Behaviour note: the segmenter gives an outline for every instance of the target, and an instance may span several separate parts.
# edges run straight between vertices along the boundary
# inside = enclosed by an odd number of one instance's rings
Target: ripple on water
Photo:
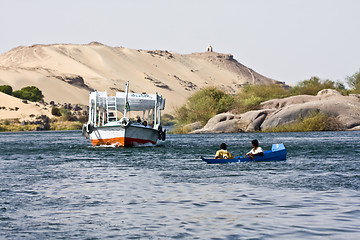
[[[219,134],[193,135],[169,135],[167,143],[162,146],[129,148],[91,147],[87,139],[81,137],[81,132],[66,132],[2,133],[0,140],[0,238],[17,239],[47,239],[58,238],[77,239],[92,238],[139,239],[167,239],[171,238],[200,239],[283,238],[291,239],[316,238],[355,239],[359,235],[360,215],[359,190],[360,182],[359,173],[360,133],[356,132]],[[250,141],[255,138],[259,140],[264,149],[269,149],[272,143],[284,143],[288,151],[288,159],[284,162],[227,164],[223,165],[209,165],[198,159],[199,155],[213,155],[221,142],[226,141],[230,151],[239,156],[249,150]]]

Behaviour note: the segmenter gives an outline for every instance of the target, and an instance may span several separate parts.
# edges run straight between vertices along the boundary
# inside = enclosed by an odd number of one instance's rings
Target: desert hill
[[[15,119],[28,120],[32,118],[31,116],[45,115],[49,117],[51,117],[50,108],[45,106],[44,104],[39,103],[35,103],[27,101],[22,101],[22,100],[6,94],[1,92],[0,93],[0,120],[5,119]]]
[[[283,83],[263,76],[236,61],[232,55],[213,52],[207,52],[188,54],[182,54],[166,51],[155,51],[137,50],[120,47],[111,47],[95,42],[85,45],[63,44],[43,45],[35,45],[28,47],[18,47],[0,56],[0,85],[11,85],[15,91],[27,86],[35,85],[42,90],[46,102],[54,101],[60,103],[87,104],[89,91],[96,89],[100,91],[106,90],[111,94],[115,92],[124,90],[126,81],[130,81],[130,91],[135,92],[159,93],[167,99],[167,112],[172,112],[176,107],[181,105],[195,91],[208,86],[218,86],[231,93],[236,93],[243,84],[270,84],[274,83],[284,85]]]

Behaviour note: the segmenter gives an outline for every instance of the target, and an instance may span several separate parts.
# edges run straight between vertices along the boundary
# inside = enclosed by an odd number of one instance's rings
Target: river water
[[[92,147],[79,131],[0,133],[0,239],[250,239],[267,239],[271,238],[294,239],[360,239],[360,132],[275,133],[178,135],[169,135],[166,143],[160,146],[130,148]],[[284,143],[288,151],[287,162],[256,162],[210,165],[198,159],[200,155],[207,157],[213,156],[221,142],[226,142],[229,150],[236,156],[245,153],[251,148],[250,141],[257,138],[264,150],[270,149],[272,143]]]

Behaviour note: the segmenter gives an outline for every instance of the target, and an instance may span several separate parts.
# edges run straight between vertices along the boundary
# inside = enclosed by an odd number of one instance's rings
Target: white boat
[[[165,99],[161,96],[157,94],[135,93],[129,93],[129,82],[126,82],[126,92],[116,92],[116,96],[108,96],[106,91],[102,92],[95,91],[90,93],[89,102],[89,118],[88,123],[83,125],[83,135],[90,139],[93,146],[106,145],[112,145],[121,147],[134,146],[148,144],[155,144],[159,141],[165,141],[166,133],[165,129],[162,129],[161,122],[161,110],[164,110],[165,104]],[[135,111],[139,112],[137,121],[131,121],[127,116],[131,111]],[[146,122],[150,124],[145,126]],[[142,114],[142,120],[140,117]]]

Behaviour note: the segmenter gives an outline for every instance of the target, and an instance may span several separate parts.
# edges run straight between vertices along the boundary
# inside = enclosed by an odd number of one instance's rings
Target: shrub
[[[348,84],[352,89],[354,93],[360,93],[360,69],[359,71],[355,73],[351,76],[348,76],[346,79],[346,80]]]
[[[66,109],[62,109],[64,108],[60,109],[61,117],[62,120],[65,121],[72,121],[74,119],[72,115],[70,110]]]
[[[88,122],[88,116],[82,115],[80,116],[77,117],[77,118],[79,122],[83,124]]]
[[[75,121],[76,122],[62,121],[54,121],[56,122],[52,122],[50,126],[50,130],[78,130],[82,129],[83,124],[79,122]]]
[[[18,98],[31,101],[36,102],[43,100],[44,96],[42,94],[41,90],[34,86],[27,86],[29,87],[25,87],[20,90],[18,90],[13,92],[13,96]]]
[[[180,124],[185,124],[200,121],[204,124],[212,117],[217,114],[224,112],[229,111],[234,101],[232,96],[219,89],[215,87],[209,87],[201,90],[195,93],[189,97],[187,103],[182,106],[176,110],[176,115],[178,120]]]
[[[11,86],[7,85],[3,85],[1,86],[0,87],[0,92],[2,92],[9,95],[12,95],[13,91]]]
[[[57,116],[61,116],[61,114],[60,109],[56,107],[52,107],[51,112],[52,115]]]
[[[318,92],[324,89],[335,89],[339,91],[345,90],[345,88],[343,84],[339,82],[335,82],[330,80],[321,80],[320,78],[316,77],[312,77],[308,80],[306,80],[302,81],[292,88],[290,89],[291,95],[317,95]]]
[[[243,113],[248,111],[253,110],[259,109],[260,103],[271,99],[280,98],[284,98],[290,96],[290,92],[279,85],[275,84],[270,85],[245,85],[240,92],[235,98],[235,102],[232,109],[233,113]]]
[[[304,118],[300,118],[296,121],[298,122],[283,125],[277,126],[273,128],[265,130],[265,132],[300,132],[323,131],[335,131],[342,130],[343,128],[342,124],[334,117],[320,112],[312,112],[308,117]]]
[[[171,126],[176,124],[176,120],[175,120],[174,116],[173,116],[169,114],[164,114],[161,118],[162,125],[167,126]]]

